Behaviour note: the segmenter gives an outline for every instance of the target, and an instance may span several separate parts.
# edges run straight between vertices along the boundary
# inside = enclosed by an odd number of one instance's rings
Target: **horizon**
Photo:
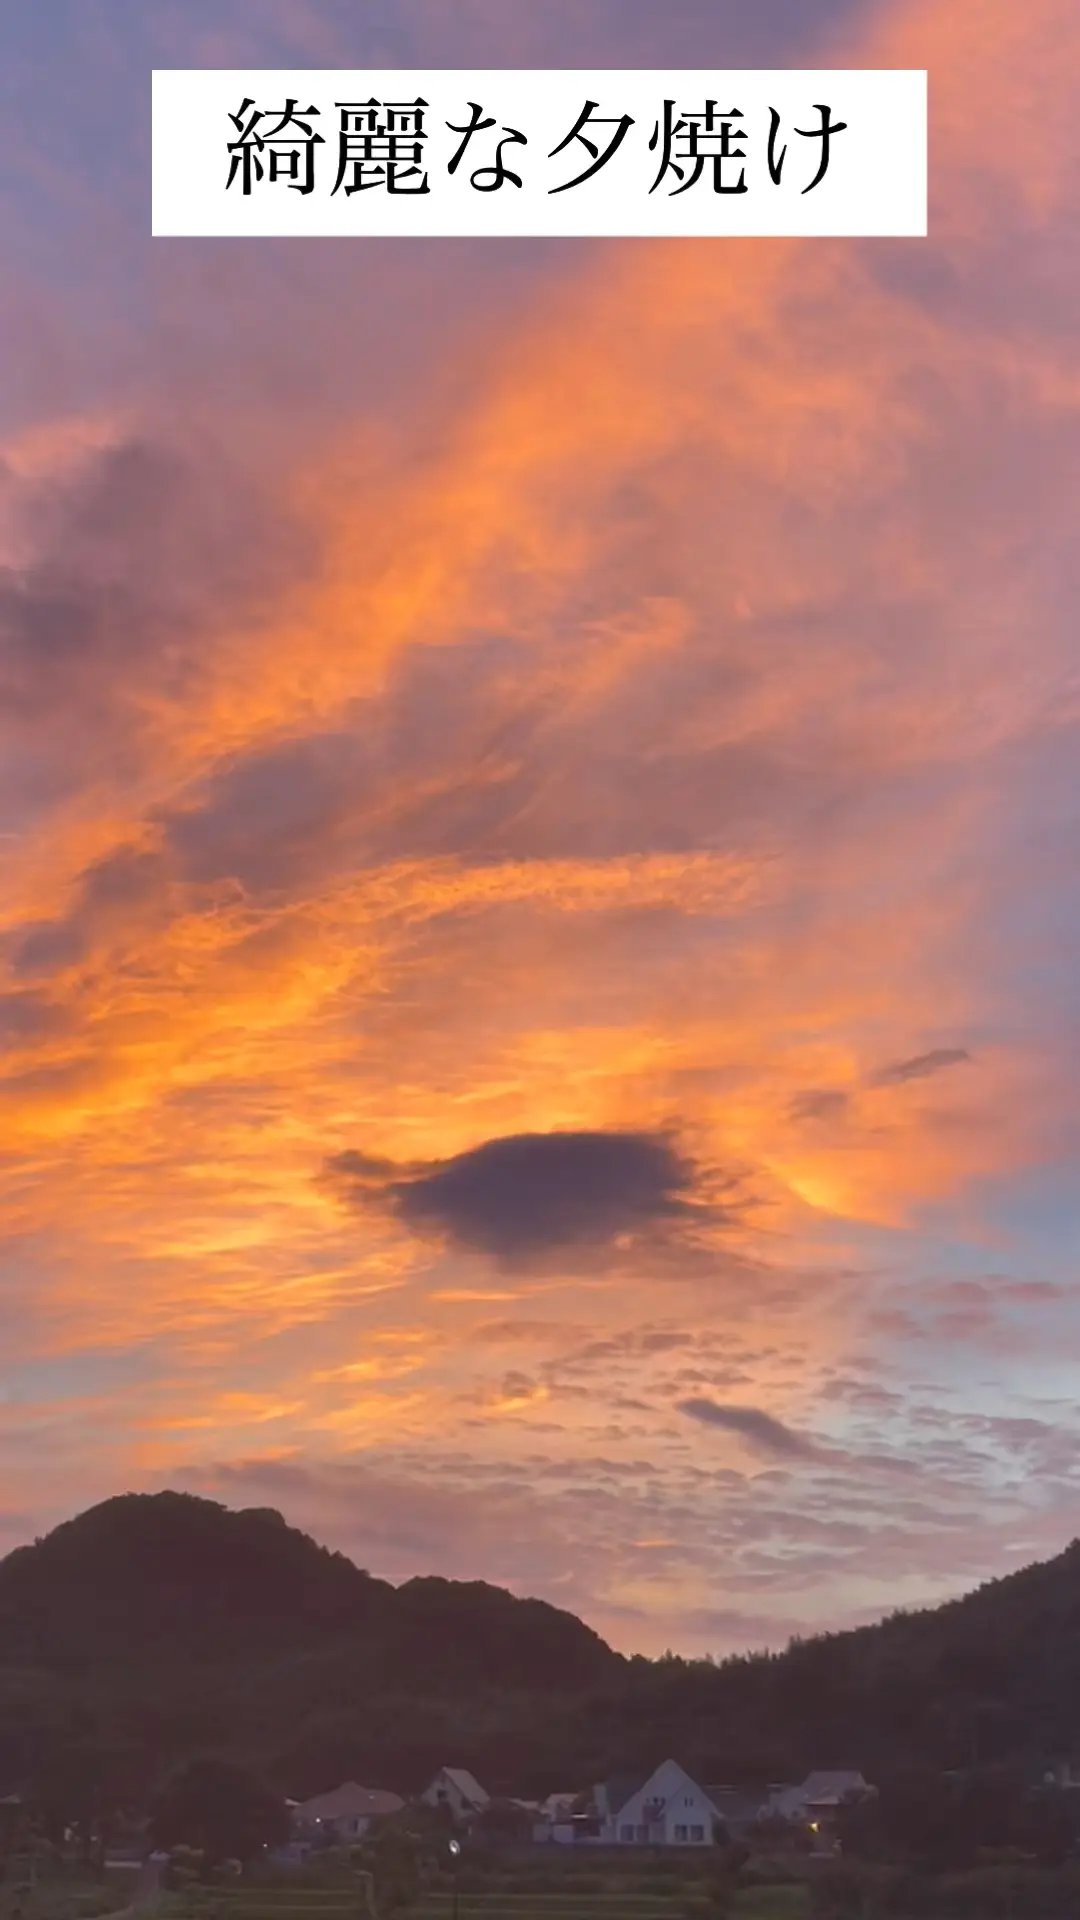
[[[42,0],[1,27],[8,90],[0,440],[0,1235],[0,1549],[43,1533],[122,1483],[262,1506],[399,1582],[419,1572],[482,1579],[565,1606],[621,1651],[743,1652],[937,1603],[1052,1554],[1080,1532],[1080,1433],[1070,1359],[1078,1338],[1077,837],[1077,185],[1067,71],[1080,31],[1073,0],[804,0],[588,0],[368,0],[177,0],[168,8]],[[932,122],[927,240],[551,241],[151,240],[148,83],[152,68],[711,68],[926,68]]]

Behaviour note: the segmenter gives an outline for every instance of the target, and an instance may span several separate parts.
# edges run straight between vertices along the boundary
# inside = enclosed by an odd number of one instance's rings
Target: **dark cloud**
[[[870,1084],[874,1086],[893,1085],[928,1076],[971,1060],[971,1055],[964,1049],[934,1049],[924,1054],[889,1064],[870,1076]]]
[[[824,1089],[808,1089],[797,1095],[791,1103],[790,1112],[792,1118],[798,1120],[830,1120],[843,1118],[848,1105],[848,1096],[840,1090]]]
[[[493,1140],[445,1161],[404,1168],[350,1151],[327,1162],[327,1174],[353,1204],[387,1203],[405,1224],[420,1234],[433,1233],[459,1250],[489,1255],[505,1266],[521,1266],[551,1252],[611,1247],[624,1236],[635,1237],[685,1221],[693,1211],[688,1196],[695,1174],[667,1137],[648,1133],[582,1131],[524,1134]]]
[[[62,1032],[70,1022],[70,1013],[68,1009],[35,993],[22,991],[0,995],[0,1046],[11,1049],[29,1045]]]
[[[814,1454],[816,1450],[811,1442],[762,1410],[749,1406],[726,1405],[702,1398],[691,1398],[678,1403],[678,1411],[701,1423],[733,1432],[748,1440],[765,1453],[785,1457],[801,1457]]]
[[[34,691],[46,697],[52,693],[54,675],[70,674],[86,656],[93,655],[100,664],[112,663],[119,646],[136,624],[131,600],[119,590],[67,577],[52,565],[30,570],[4,569],[0,577],[0,657],[3,661],[5,703],[9,709],[37,706]]]
[[[190,523],[190,510],[182,516],[177,472],[170,461],[154,449],[131,445],[103,450],[67,481],[14,506],[36,555],[26,566],[0,570],[0,683],[8,711],[36,714],[63,703],[64,692],[90,692],[98,703],[115,688],[122,690],[134,673],[142,681],[163,644],[176,632],[175,548],[178,525]]]
[[[280,887],[328,866],[339,831],[371,801],[374,789],[364,742],[349,733],[333,733],[287,742],[250,755],[223,769],[207,785],[195,806],[161,815],[166,842],[182,877],[200,884],[231,877],[255,892]]]
[[[75,916],[51,921],[36,922],[29,925],[19,940],[12,957],[12,968],[17,977],[47,976],[78,964],[87,954],[87,940]]]
[[[97,941],[118,934],[122,936],[146,925],[147,914],[157,907],[164,897],[165,877],[160,858],[155,851],[123,846],[90,867],[81,876],[77,897],[67,914],[56,919],[32,923],[23,932],[12,954],[12,969],[19,978],[47,975],[81,963],[90,955]]]
[[[62,474],[23,480],[0,462],[0,501],[13,528],[21,563],[0,568],[0,701],[7,715],[35,729],[35,754],[56,762],[52,782],[63,792],[77,769],[104,763],[114,773],[127,763],[146,717],[146,699],[183,701],[212,667],[223,624],[234,631],[264,613],[307,558],[302,536],[275,499],[270,482],[249,475],[239,484],[235,457],[226,450],[133,439],[87,453]]]

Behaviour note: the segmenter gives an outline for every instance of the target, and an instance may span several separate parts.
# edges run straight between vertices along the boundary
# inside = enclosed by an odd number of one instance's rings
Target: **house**
[[[714,1845],[714,1824],[720,1816],[706,1789],[699,1785],[675,1760],[665,1760],[644,1780],[611,1779],[594,1790],[597,1810],[601,1823],[600,1838],[608,1843],[653,1846]]]
[[[468,1770],[444,1766],[420,1797],[422,1803],[434,1807],[447,1808],[456,1821],[471,1819],[490,1806],[490,1797]]]
[[[766,1820],[778,1818],[809,1831],[816,1849],[828,1851],[835,1850],[838,1815],[843,1805],[872,1796],[877,1791],[868,1784],[859,1770],[813,1770],[800,1785],[786,1785],[772,1788],[760,1816]]]
[[[574,1791],[550,1793],[545,1800],[540,1803],[539,1813],[545,1818],[553,1821],[568,1818],[582,1802],[582,1795]]]
[[[743,1841],[754,1829],[759,1819],[762,1804],[760,1795],[750,1794],[728,1785],[707,1785],[706,1792],[731,1842]]]
[[[564,1819],[542,1816],[533,1823],[532,1838],[534,1844],[574,1845],[597,1837],[595,1828],[590,1828],[581,1816],[568,1816]]]
[[[551,1793],[539,1806],[533,1829],[533,1838],[536,1843],[571,1844],[598,1840],[601,1835],[601,1823],[594,1805],[590,1805],[590,1795],[572,1792]]]
[[[293,1807],[293,1826],[298,1836],[324,1840],[330,1843],[362,1839],[374,1821],[403,1810],[405,1802],[399,1795],[384,1790],[367,1788],[350,1781],[333,1790],[303,1802]]]
[[[860,1770],[813,1770],[800,1785],[786,1785],[772,1788],[763,1810],[765,1814],[808,1823],[821,1819],[834,1818],[837,1809],[850,1800],[866,1798],[872,1791]]]

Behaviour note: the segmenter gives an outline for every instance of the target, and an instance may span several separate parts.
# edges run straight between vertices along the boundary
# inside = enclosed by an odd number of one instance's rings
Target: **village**
[[[760,1796],[728,1785],[701,1784],[675,1759],[666,1759],[644,1778],[630,1774],[614,1776],[585,1791],[554,1792],[541,1801],[492,1797],[469,1770],[445,1765],[417,1798],[417,1805],[442,1813],[449,1828],[540,1846],[686,1848],[736,1845],[754,1839],[826,1856],[838,1852],[837,1823],[841,1808],[870,1797],[876,1791],[857,1770],[812,1771],[800,1784],[777,1783]],[[407,1802],[396,1793],[350,1781],[304,1802],[289,1802],[294,1837],[276,1857],[299,1864],[324,1848],[366,1840],[382,1822],[404,1813]]]

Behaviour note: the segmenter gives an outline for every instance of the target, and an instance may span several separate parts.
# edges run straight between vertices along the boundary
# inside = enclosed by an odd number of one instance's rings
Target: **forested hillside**
[[[676,1755],[711,1781],[798,1778],[811,1766],[857,1764],[873,1777],[914,1765],[961,1767],[1013,1759],[1033,1764],[1080,1747],[1080,1545],[946,1606],[794,1645],[784,1653],[723,1662],[623,1659],[572,1614],[483,1585],[425,1578],[395,1588],[318,1545],[267,1509],[234,1513],[211,1501],[169,1492],[112,1499],[0,1562],[0,1791],[85,1792],[97,1801],[138,1802],[179,1759],[208,1751],[255,1763],[286,1793],[305,1796],[349,1777],[409,1792],[446,1762],[469,1766],[493,1792],[542,1793]]]

